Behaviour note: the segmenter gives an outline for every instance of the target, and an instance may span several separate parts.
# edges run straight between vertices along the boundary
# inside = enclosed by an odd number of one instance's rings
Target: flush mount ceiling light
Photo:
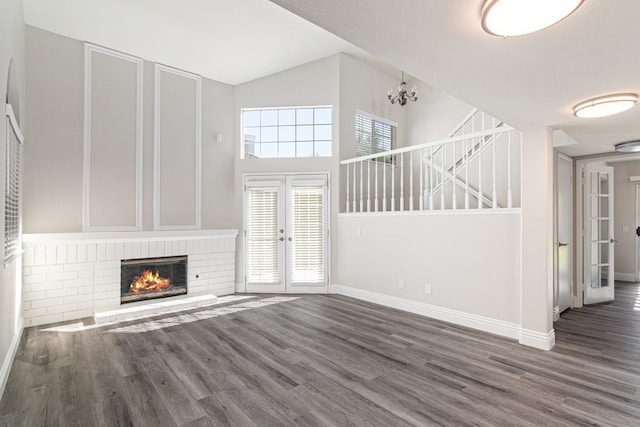
[[[620,143],[615,145],[615,151],[625,153],[635,153],[640,152],[640,140],[633,140],[635,141],[631,141]]]
[[[482,28],[490,34],[504,37],[515,36],[531,33],[553,25],[568,16],[582,4],[584,0],[485,0],[482,7]]]
[[[624,94],[617,94],[604,96],[590,99],[578,104],[573,108],[575,116],[583,118],[593,118],[609,116],[625,111],[635,106],[638,101],[638,95],[633,93],[626,93]]]

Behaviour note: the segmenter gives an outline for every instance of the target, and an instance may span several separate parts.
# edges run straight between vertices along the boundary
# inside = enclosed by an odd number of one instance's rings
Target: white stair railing
[[[342,176],[346,179],[346,185],[342,187],[346,198],[342,204],[342,211],[349,213],[365,213],[425,210],[467,209],[494,209],[520,207],[520,161],[521,133],[507,125],[493,121],[491,128],[477,131],[433,142],[341,161]]]

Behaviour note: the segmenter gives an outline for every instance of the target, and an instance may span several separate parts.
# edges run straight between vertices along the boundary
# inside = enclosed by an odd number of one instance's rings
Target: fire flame
[[[160,277],[158,270],[154,273],[150,270],[145,270],[140,276],[136,276],[135,280],[130,284],[130,292],[133,294],[137,294],[154,291],[161,291],[169,288],[171,285],[170,279]]]

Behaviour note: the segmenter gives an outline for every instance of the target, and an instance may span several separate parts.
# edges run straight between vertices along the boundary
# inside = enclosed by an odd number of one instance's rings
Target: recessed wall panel
[[[191,229],[200,227],[200,178],[201,174],[200,149],[201,117],[200,108],[201,98],[200,94],[201,86],[200,77],[177,70],[157,65],[156,70],[155,127],[155,196],[154,223],[155,229]]]
[[[140,197],[141,177],[141,92],[142,60],[93,46],[86,45],[85,92],[84,195],[84,230],[135,230],[141,227]]]

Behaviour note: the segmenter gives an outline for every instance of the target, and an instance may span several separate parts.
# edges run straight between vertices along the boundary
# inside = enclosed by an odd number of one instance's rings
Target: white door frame
[[[279,177],[283,178],[294,177],[326,177],[326,234],[325,262],[326,274],[326,285],[323,287],[315,287],[309,290],[300,287],[296,288],[296,293],[329,293],[332,267],[331,261],[332,257],[331,246],[332,227],[331,220],[332,216],[331,205],[331,175],[329,171],[323,172],[280,172],[266,173],[255,172],[242,174],[242,213],[243,223],[242,244],[244,253],[242,257],[242,286],[245,293],[247,285],[246,280],[246,265],[247,261],[246,252],[247,248],[245,231],[246,229],[246,206],[245,187],[248,181],[256,181],[263,177],[267,181]],[[285,204],[284,211],[288,210],[287,204]],[[284,188],[286,194],[286,184]],[[287,292],[285,283],[285,293]]]
[[[613,162],[640,160],[640,154],[612,154],[585,159],[576,159],[575,164],[574,176],[575,186],[574,190],[575,198],[575,218],[574,241],[576,242],[574,256],[574,271],[576,286],[576,292],[572,306],[577,308],[583,306],[583,288],[584,276],[583,255],[584,240],[583,225],[584,221],[583,202],[583,186],[584,180],[583,173],[585,165],[590,163]],[[615,271],[613,273],[615,278]]]
[[[559,175],[558,170],[560,161],[565,161],[569,163],[570,171],[570,195],[569,217],[570,237],[567,242],[561,243],[568,243],[569,262],[570,274],[570,291],[571,299],[569,307],[573,309],[575,283],[574,266],[575,248],[574,219],[574,185],[575,180],[574,175],[574,163],[573,159],[557,151],[555,158],[554,191],[554,246],[553,250],[554,258],[554,296],[553,317],[555,322],[559,319],[560,311],[559,303],[560,301],[560,272],[559,255],[560,235],[559,186]]]

